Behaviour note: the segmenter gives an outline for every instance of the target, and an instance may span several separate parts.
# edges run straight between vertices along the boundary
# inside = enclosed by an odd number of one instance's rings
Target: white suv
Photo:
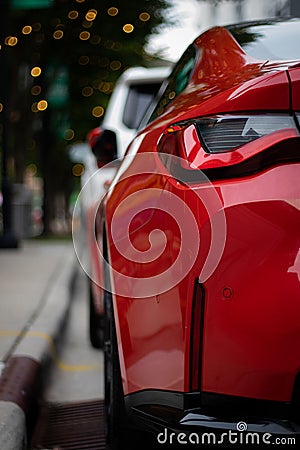
[[[114,176],[115,170],[111,168],[103,170],[97,172],[97,169],[114,159],[121,158],[124,154],[129,144],[134,137],[141,122],[148,108],[154,99],[163,81],[168,77],[171,67],[161,67],[151,68],[136,67],[127,69],[119,79],[112,94],[101,126],[90,131],[87,137],[88,144],[84,144],[84,152],[80,151],[80,156],[85,167],[85,171],[81,178],[82,187],[89,181],[89,189],[83,192],[82,207],[85,212],[106,190],[106,186]],[[113,153],[105,152],[104,145],[106,145],[113,149]]]

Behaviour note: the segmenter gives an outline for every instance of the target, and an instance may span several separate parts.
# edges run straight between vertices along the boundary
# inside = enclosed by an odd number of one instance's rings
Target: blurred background
[[[100,125],[116,82],[125,69],[135,66],[156,67],[174,63],[197,35],[213,25],[300,14],[299,0],[78,0],[0,0],[0,158],[1,162],[0,209],[0,247],[17,247],[19,239],[42,235],[69,235],[73,208],[81,186],[80,179],[84,170],[84,165],[70,159],[70,147],[85,141],[88,131]]]

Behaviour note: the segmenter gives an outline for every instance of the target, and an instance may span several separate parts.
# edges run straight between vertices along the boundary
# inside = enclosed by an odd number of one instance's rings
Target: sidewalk
[[[30,421],[31,411],[38,389],[42,382],[42,370],[52,353],[57,339],[63,326],[71,297],[71,288],[78,264],[71,240],[70,242],[50,241],[24,241],[21,248],[14,250],[0,250],[0,446],[1,450],[20,450],[26,449],[26,422]]]

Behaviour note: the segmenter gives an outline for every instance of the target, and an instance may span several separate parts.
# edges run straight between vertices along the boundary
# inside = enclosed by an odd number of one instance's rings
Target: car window
[[[133,129],[137,129],[145,113],[156,94],[162,82],[154,82],[152,83],[131,85],[128,94],[124,110],[123,117],[123,122],[128,128]]]
[[[191,44],[182,56],[172,72],[168,80],[165,88],[155,108],[150,117],[149,122],[153,120],[163,113],[171,101],[177,97],[186,87],[191,77],[195,64],[196,56],[196,52],[195,47]]]
[[[300,48],[299,44],[300,38],[300,19],[290,19],[292,20],[266,23],[259,23],[253,26],[247,25],[243,26],[229,27],[228,28],[231,33],[245,51],[245,52],[254,57],[259,59],[276,60],[289,60],[300,59]]]

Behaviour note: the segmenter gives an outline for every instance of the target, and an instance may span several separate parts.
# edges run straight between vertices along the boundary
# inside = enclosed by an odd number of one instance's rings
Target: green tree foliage
[[[88,131],[99,124],[104,113],[111,93],[118,78],[126,68],[137,65],[157,65],[155,58],[143,51],[149,36],[165,23],[165,12],[170,7],[169,0],[53,0],[51,7],[40,9],[19,9],[11,8],[7,20],[7,35],[5,43],[9,64],[9,110],[6,116],[9,121],[11,154],[14,160],[15,177],[18,181],[22,181],[26,163],[31,162],[35,163],[43,177],[45,185],[45,219],[49,224],[54,214],[54,198],[58,192],[70,190],[72,179],[65,176],[71,172],[68,158],[67,146],[79,140],[84,140]]]
[[[11,50],[11,56],[14,61],[13,73],[17,73],[16,66],[29,68],[36,66],[41,67],[44,71],[50,65],[58,70],[63,65],[68,67],[69,73],[70,100],[71,125],[76,129],[78,138],[84,138],[85,126],[93,125],[90,106],[100,104],[105,107],[116,80],[126,68],[135,65],[144,65],[151,64],[151,57],[144,52],[144,46],[150,34],[156,31],[164,22],[164,12],[169,7],[168,0],[54,0],[51,8],[36,10],[11,10],[11,35],[18,37],[18,42]],[[32,98],[32,102],[47,98],[47,92],[51,80],[45,78],[45,73],[39,78],[32,80],[37,86],[42,78],[43,90],[37,95]],[[54,79],[57,73],[54,69],[51,75]],[[83,91],[86,86],[91,88]]]

